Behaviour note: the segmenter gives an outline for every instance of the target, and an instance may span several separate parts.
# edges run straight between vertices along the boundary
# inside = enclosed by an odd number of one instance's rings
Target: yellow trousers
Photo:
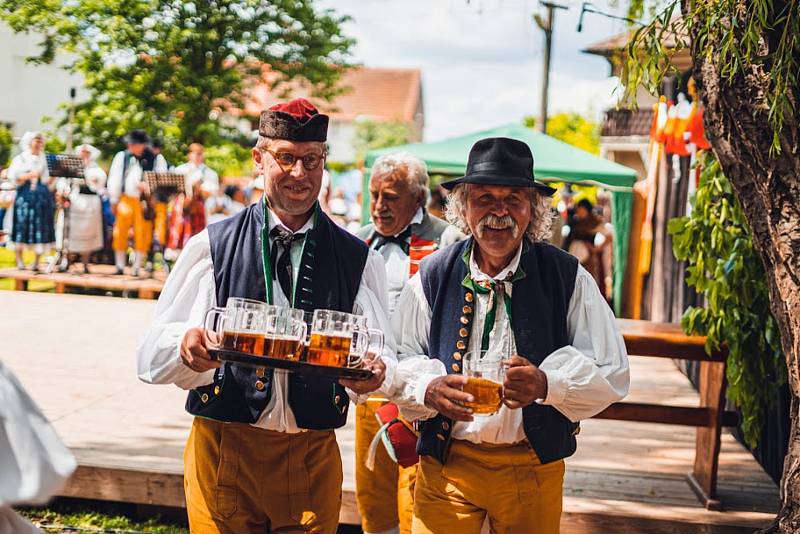
[[[153,222],[154,222],[159,242],[165,247],[167,236],[167,203],[157,202],[155,206],[155,221],[145,220],[144,213],[140,199],[126,195],[122,195],[117,206],[113,234],[112,249],[118,251],[127,251],[128,239],[131,228],[133,228],[134,238],[134,250],[141,253],[147,253],[150,249],[153,237]]]
[[[341,505],[342,467],[340,454],[334,431],[310,431],[290,434],[265,430],[241,423],[224,423],[195,417],[184,455],[184,483],[190,530],[193,534],[303,533],[336,533]]]
[[[155,229],[155,234],[162,249],[166,248],[167,238],[168,208],[168,204],[164,202],[156,202],[154,207],[155,215],[154,219]]]
[[[404,469],[391,459],[382,444],[377,447],[374,470],[370,471],[365,464],[371,442],[380,427],[374,412],[384,404],[379,401],[368,401],[356,407],[356,496],[358,509],[362,519],[362,529],[368,533],[380,533],[393,529],[399,525],[401,534],[410,534],[413,511],[413,498],[417,469],[416,465]]]
[[[421,456],[416,486],[412,534],[479,534],[488,516],[490,532],[506,534],[558,534],[561,513],[564,464],[561,460],[542,465],[529,444],[509,445],[474,444],[454,439],[445,466],[430,456]]]
[[[144,215],[140,199],[126,195],[122,195],[117,206],[113,231],[112,248],[116,251],[127,251],[129,233],[132,227],[134,235],[134,248],[137,252],[144,253],[148,252],[152,241],[153,226],[151,222],[144,219]]]

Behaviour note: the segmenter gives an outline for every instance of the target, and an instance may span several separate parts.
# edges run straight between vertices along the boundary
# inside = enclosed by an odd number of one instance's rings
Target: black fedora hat
[[[481,139],[474,144],[470,151],[465,176],[448,181],[440,185],[449,190],[460,184],[472,184],[520,187],[531,187],[547,196],[551,196],[555,193],[554,189],[542,183],[535,181],[533,172],[534,160],[530,149],[526,143],[513,139],[501,137]]]
[[[134,129],[129,132],[125,135],[124,140],[126,143],[133,144],[147,144],[151,141],[149,137],[144,130],[138,129]]]

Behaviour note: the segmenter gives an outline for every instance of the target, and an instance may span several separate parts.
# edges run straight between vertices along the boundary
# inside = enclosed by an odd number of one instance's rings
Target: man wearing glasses
[[[252,153],[255,165],[264,181],[264,199],[235,216],[214,224],[190,239],[162,291],[154,322],[139,346],[139,378],[150,383],[173,383],[190,391],[186,407],[195,417],[185,452],[185,489],[190,528],[193,533],[336,532],[341,502],[342,464],[333,429],[345,425],[350,397],[375,391],[389,393],[396,365],[394,341],[388,328],[385,273],[381,256],[331,221],[316,204],[323,172],[328,118],[307,101],[299,99],[272,107],[261,115],[258,141]],[[271,293],[271,304],[306,310],[327,309],[367,315],[372,325],[387,333],[383,354],[369,362],[374,378],[356,382],[222,364],[209,358],[201,326],[206,311],[236,297],[267,301]]]

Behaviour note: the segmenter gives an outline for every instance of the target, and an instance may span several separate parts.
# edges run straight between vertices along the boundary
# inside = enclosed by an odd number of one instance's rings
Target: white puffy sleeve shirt
[[[579,265],[567,315],[569,344],[554,351],[544,359],[539,368],[546,374],[548,389],[546,398],[536,402],[552,406],[573,422],[591,417],[627,395],[629,384],[629,370],[626,349],[612,313],[591,275]],[[423,291],[420,278],[418,274],[412,277],[400,296],[392,322],[398,347],[398,366],[395,382],[394,400],[398,403],[404,416],[410,419],[426,419],[437,413],[424,404],[425,393],[431,380],[446,374],[444,363],[427,357],[430,323],[436,320],[452,320],[452,318],[434,318]],[[517,443],[525,437],[522,425],[522,409],[512,410],[503,405],[498,413],[489,417],[476,417],[471,423],[457,422],[453,428],[453,438],[480,443]],[[490,338],[490,349],[508,344],[507,336],[511,336],[510,346],[514,347],[513,336],[505,316],[505,306],[498,304],[495,329]],[[478,349],[489,297],[478,293],[469,349]],[[476,267],[472,261],[473,277]]]
[[[215,368],[200,374],[183,365],[180,358],[180,344],[187,330],[202,326],[205,312],[216,305],[216,288],[208,234],[206,229],[189,240],[165,284],[157,303],[154,322],[140,341],[137,352],[139,378],[145,382],[155,384],[174,384],[184,389],[190,389],[213,383]],[[386,281],[382,257],[370,250],[352,312],[367,316],[372,327],[382,330],[385,336],[384,348],[381,357],[386,365],[386,378],[378,393],[386,395],[392,390],[396,366],[396,347],[387,311]],[[288,402],[288,377],[285,371],[275,370],[271,399],[254,426],[289,433],[300,432]],[[282,306],[290,306],[276,279],[273,285],[274,304]],[[302,241],[296,241],[291,253],[296,278],[302,252]],[[347,390],[352,400],[361,401],[367,398]],[[270,227],[275,226],[276,216],[270,214]],[[310,230],[310,222],[298,231]]]

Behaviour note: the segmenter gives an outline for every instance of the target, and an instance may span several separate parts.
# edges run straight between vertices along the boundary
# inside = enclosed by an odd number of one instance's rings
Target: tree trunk
[[[692,38],[693,73],[705,109],[704,122],[713,149],[743,208],[751,228],[754,244],[764,264],[770,290],[771,309],[780,330],[782,346],[786,357],[789,384],[792,397],[791,418],[791,435],[781,483],[781,509],[771,531],[800,532],[800,432],[798,428],[798,400],[800,396],[800,273],[800,149],[797,117],[789,117],[780,135],[781,153],[770,154],[773,133],[768,121],[768,107],[764,96],[768,90],[768,77],[764,75],[763,65],[754,66],[745,74],[737,74],[731,81],[722,76],[716,55],[707,56],[709,50],[719,49],[716,43],[707,41],[702,49],[696,49],[694,34]],[[797,103],[798,87],[792,89],[793,102]],[[747,0],[739,0],[740,8],[747,9]],[[763,42],[769,43],[768,35]]]

